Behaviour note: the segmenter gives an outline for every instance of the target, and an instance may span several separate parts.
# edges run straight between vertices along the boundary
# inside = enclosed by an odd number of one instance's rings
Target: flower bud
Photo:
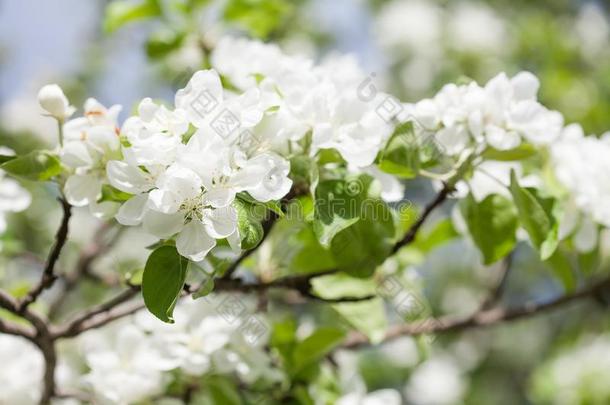
[[[62,121],[72,115],[75,110],[74,107],[70,106],[68,100],[60,87],[56,84],[50,84],[41,88],[38,94],[38,100],[42,108],[55,118]]]

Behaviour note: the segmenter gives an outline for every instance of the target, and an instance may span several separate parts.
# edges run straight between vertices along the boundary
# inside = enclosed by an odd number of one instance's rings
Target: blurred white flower
[[[535,397],[545,402],[561,405],[588,403],[602,404],[610,402],[610,386],[606,383],[610,377],[610,339],[606,334],[595,337],[587,336],[583,337],[571,347],[563,350],[554,358],[541,367],[533,376],[533,389]]]
[[[0,361],[2,365],[0,368],[0,404],[17,404],[22,405],[37,404],[42,391],[42,382],[44,363],[42,355],[38,349],[31,343],[20,337],[5,335],[0,335]]]
[[[98,331],[91,331],[80,337],[81,341],[82,352],[90,371],[83,377],[84,383],[90,386],[97,400],[103,403],[127,405],[144,399],[163,391],[165,382],[163,372],[174,367],[173,363],[162,358],[152,343],[152,339],[136,326],[126,322],[122,322]]]
[[[439,356],[434,357],[417,367],[410,377],[404,391],[409,403],[416,405],[450,405],[459,403],[467,388],[467,385],[460,369],[451,358]]]
[[[451,42],[451,46],[459,51],[466,52],[480,53],[484,55],[505,53],[508,40],[504,20],[497,15],[493,9],[483,3],[473,2],[459,2],[450,12],[448,20],[448,34],[447,39]]]
[[[358,393],[356,392],[345,395],[338,399],[336,403],[338,405],[400,405],[402,402],[401,396],[398,391],[391,389],[384,389],[366,393]]]

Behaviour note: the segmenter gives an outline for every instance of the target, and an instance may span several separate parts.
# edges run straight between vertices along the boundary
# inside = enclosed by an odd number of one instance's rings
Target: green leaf
[[[489,147],[484,151],[482,155],[483,159],[487,160],[506,161],[511,161],[522,160],[532,156],[536,155],[537,150],[532,144],[523,143],[516,148],[508,150],[499,150]]]
[[[420,167],[419,146],[414,130],[412,122],[406,122],[398,125],[389,139],[385,149],[380,153],[378,167],[384,172],[406,178],[412,178],[416,176]]]
[[[173,323],[173,309],[182,290],[185,282],[189,261],[180,255],[174,246],[161,246],[152,252],[148,258],[146,263],[142,280],[142,292],[145,304],[149,311],[158,318],[164,322]]]
[[[514,171],[511,171],[511,180],[510,189],[519,215],[519,219],[524,229],[527,231],[534,246],[539,250],[542,260],[545,260],[552,256],[558,245],[558,223],[553,214],[554,204],[554,200],[540,198],[537,194],[535,190],[522,188],[518,183]]]
[[[324,247],[328,247],[335,236],[342,231],[359,221],[362,213],[362,206],[368,195],[368,190],[372,180],[370,176],[364,175],[359,176],[351,176],[346,179],[321,181],[316,189],[315,196],[315,206],[313,228],[320,242]]]
[[[290,2],[283,0],[229,0],[224,12],[224,17],[227,21],[234,22],[247,30],[254,36],[261,38],[266,38],[284,22],[293,10],[293,6]]]
[[[5,163],[16,158],[16,156],[12,155],[0,155],[0,165]]]
[[[204,297],[210,294],[214,289],[215,285],[213,277],[208,277],[198,291],[197,291],[193,294],[193,298],[196,299]]]
[[[282,218],[284,215],[280,202],[271,200],[273,201],[263,202],[259,201],[250,196],[247,192],[238,193],[237,197],[242,200],[256,206],[263,207],[273,212]],[[259,216],[264,215],[263,211],[258,209]]]
[[[294,157],[290,160],[291,178],[296,186],[312,190],[315,194],[315,189],[319,181],[319,171],[316,162],[308,156],[299,155]]]
[[[367,335],[373,344],[380,342],[386,334],[387,322],[384,304],[382,298],[373,298],[359,302],[351,302],[332,304],[332,308],[343,318],[356,329]],[[321,277],[317,277],[312,280],[313,291],[319,296],[328,299],[334,299],[344,297],[361,297],[369,295],[375,295],[378,286],[376,281],[371,278],[366,279],[356,278],[343,274],[335,274]]]
[[[239,405],[243,403],[238,390],[232,381],[225,377],[217,376],[207,378],[204,384],[208,389],[211,395],[214,404],[233,405]]]
[[[238,228],[241,240],[241,248],[245,250],[250,250],[257,246],[261,241],[264,234],[264,230],[261,221],[261,213],[257,211],[257,206],[238,198],[234,200],[238,215]],[[263,216],[265,210],[263,207]]]
[[[165,29],[152,34],[149,38],[146,44],[146,52],[148,57],[152,59],[159,59],[178,49],[184,43],[185,34],[181,32],[176,32],[171,30]]]
[[[153,17],[160,16],[162,13],[158,0],[145,0],[138,2],[123,0],[113,1],[107,6],[103,24],[104,32],[111,33],[128,23],[140,20],[148,19]]]
[[[471,237],[483,255],[484,264],[490,264],[495,262],[509,254],[513,249],[516,243],[516,232],[518,224],[516,209],[510,200],[497,194],[488,195],[482,202],[478,203],[470,193],[461,203],[461,211],[469,230]]]
[[[292,374],[296,375],[310,365],[318,362],[338,345],[344,338],[344,332],[335,328],[324,327],[316,330],[315,332],[298,344],[294,351],[293,360],[293,367]]]
[[[102,185],[102,195],[100,201],[124,202],[130,199],[133,195],[122,191],[117,189],[110,185]]]
[[[42,151],[34,151],[25,155],[16,157],[0,165],[0,169],[4,170],[10,174],[24,179],[38,181],[44,181],[61,174],[61,164],[58,158],[54,155],[48,152]]]
[[[558,249],[545,261],[551,268],[556,276],[560,280],[566,291],[573,291],[576,286],[576,279],[569,260],[565,253],[564,253]]]
[[[362,215],[358,222],[336,234],[332,240],[330,248],[338,268],[342,271],[356,277],[367,277],[374,273],[377,266],[384,262],[389,255],[394,244],[395,236],[394,215],[386,203],[381,200],[372,198],[365,201],[362,206]]]

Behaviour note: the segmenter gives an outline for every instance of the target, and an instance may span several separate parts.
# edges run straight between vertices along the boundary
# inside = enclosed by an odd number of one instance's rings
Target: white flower
[[[524,140],[537,145],[548,145],[559,136],[563,123],[563,118],[558,112],[548,110],[535,100],[539,85],[538,79],[529,72],[522,72],[510,79],[503,73],[493,78],[483,88],[474,82],[459,86],[452,84],[447,85],[432,99],[423,100],[409,107],[409,111],[418,125],[419,130],[436,132],[436,140],[445,153],[451,156],[459,155],[468,148],[478,151],[487,146],[500,150],[507,150],[515,148]]]
[[[542,402],[564,405],[580,403],[607,403],[610,399],[610,387],[606,382],[610,376],[610,339],[606,334],[596,337],[588,336],[582,337],[573,347],[563,351],[558,355],[538,370],[534,376],[534,391],[540,398]]]
[[[5,172],[0,170],[0,234],[6,230],[6,214],[12,212],[19,212],[24,210],[31,204],[31,195],[15,180],[5,177]],[[7,156],[13,156],[15,152],[8,148],[0,146],[0,154]]]
[[[0,359],[2,366],[0,369],[0,403],[5,404],[20,404],[27,405],[32,404],[37,404],[42,390],[42,382],[44,363],[42,355],[38,349],[31,343],[20,337],[5,335],[0,335]]]
[[[163,391],[165,379],[162,372],[173,368],[174,364],[166,361],[160,355],[153,344],[152,339],[145,334],[136,326],[123,322],[101,331],[90,332],[82,336],[82,348],[85,359],[90,371],[83,378],[84,382],[90,386],[97,399],[109,404],[129,404],[140,401]]]
[[[411,375],[404,391],[406,396],[410,403],[418,405],[447,405],[459,403],[466,390],[466,385],[462,376],[462,372],[450,358],[438,357],[429,360],[418,367]]]
[[[84,116],[69,121],[63,126],[64,138],[64,144],[60,154],[62,162],[72,170],[72,174],[68,178],[64,188],[64,192],[69,203],[75,206],[81,206],[90,205],[92,209],[102,209],[96,203],[101,194],[102,185],[106,183],[106,173],[105,166],[108,161],[120,156],[120,144],[117,120],[121,107],[117,105],[107,109],[96,100],[91,98],[86,101],[84,108]]]
[[[560,139],[551,146],[551,158],[555,176],[562,186],[567,189],[569,193],[565,208],[566,216],[562,222],[560,231],[562,238],[574,234],[574,242],[579,251],[589,251],[597,244],[597,230],[594,222],[610,228],[610,209],[608,202],[610,195],[610,188],[605,180],[610,173],[610,162],[608,158],[610,151],[610,134],[606,134],[599,138],[592,136],[585,136],[581,127],[575,123],[566,127],[562,133]]]
[[[75,108],[69,105],[69,103],[61,88],[56,84],[49,84],[51,85],[46,85],[41,88],[38,94],[38,100],[42,108],[48,112],[52,116],[58,120],[63,122],[67,118],[74,114]]]
[[[176,151],[182,140],[181,136],[188,130],[189,124],[185,111],[178,109],[172,111],[155,103],[149,98],[144,98],[138,106],[138,116],[133,116],[126,120],[120,133],[125,136],[130,146],[123,149],[126,160],[135,165],[153,166],[158,165],[169,165],[174,162]]]

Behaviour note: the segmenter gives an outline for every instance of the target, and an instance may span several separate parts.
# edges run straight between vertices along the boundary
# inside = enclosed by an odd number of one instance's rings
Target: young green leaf
[[[331,243],[330,250],[339,269],[355,277],[368,277],[375,271],[376,267],[385,261],[392,249],[395,236],[394,215],[385,202],[377,199],[369,199],[363,203],[361,216],[358,222],[336,234]]]
[[[145,304],[147,308],[151,313],[164,322],[173,323],[173,309],[182,290],[185,282],[189,261],[185,258],[179,255],[174,246],[161,246],[152,252],[148,258],[146,263],[142,280],[142,292]]]
[[[319,361],[342,341],[344,337],[344,332],[338,329],[326,327],[315,330],[315,332],[299,343],[294,352],[293,359],[293,375],[296,375],[310,365]]]
[[[111,33],[128,23],[135,21],[142,20],[158,16],[160,16],[162,11],[158,0],[143,0],[139,2],[122,0],[118,1],[113,1],[107,6],[103,24],[104,32]]]
[[[532,144],[523,143],[516,148],[508,150],[499,150],[489,147],[483,152],[482,157],[486,160],[507,161],[511,161],[522,160],[532,156],[536,155],[537,150]]]
[[[520,222],[529,235],[534,246],[539,250],[542,260],[548,259],[555,251],[559,242],[558,237],[558,223],[552,212],[554,201],[550,199],[544,199],[537,196],[534,190],[522,188],[518,183],[514,171],[511,171],[511,179],[510,190],[517,208]]]
[[[412,178],[416,176],[420,166],[419,147],[412,122],[406,122],[398,125],[389,140],[384,150],[380,153],[378,167],[384,172],[406,178]]]
[[[0,165],[0,168],[10,174],[24,179],[38,181],[45,181],[61,173],[61,164],[58,158],[54,155],[45,151],[34,151],[25,155],[16,157]]]
[[[340,232],[348,228],[358,222],[363,212],[363,202],[367,200],[368,192],[372,180],[370,176],[363,175],[350,177],[346,179],[321,181],[316,189],[315,207],[313,227],[314,231],[320,242],[324,247],[328,247],[335,236]]]
[[[461,203],[461,211],[469,230],[471,237],[483,255],[484,264],[491,264],[504,257],[511,252],[516,243],[516,233],[518,221],[516,209],[510,200],[497,194],[488,195],[482,202],[478,203],[470,193]]]
[[[247,202],[241,199],[237,198],[234,204],[237,210],[238,216],[238,228],[241,241],[241,248],[247,250],[251,249],[257,246],[263,238],[264,230],[261,221],[261,216],[264,215],[265,208]],[[264,212],[258,212],[262,210]]]

